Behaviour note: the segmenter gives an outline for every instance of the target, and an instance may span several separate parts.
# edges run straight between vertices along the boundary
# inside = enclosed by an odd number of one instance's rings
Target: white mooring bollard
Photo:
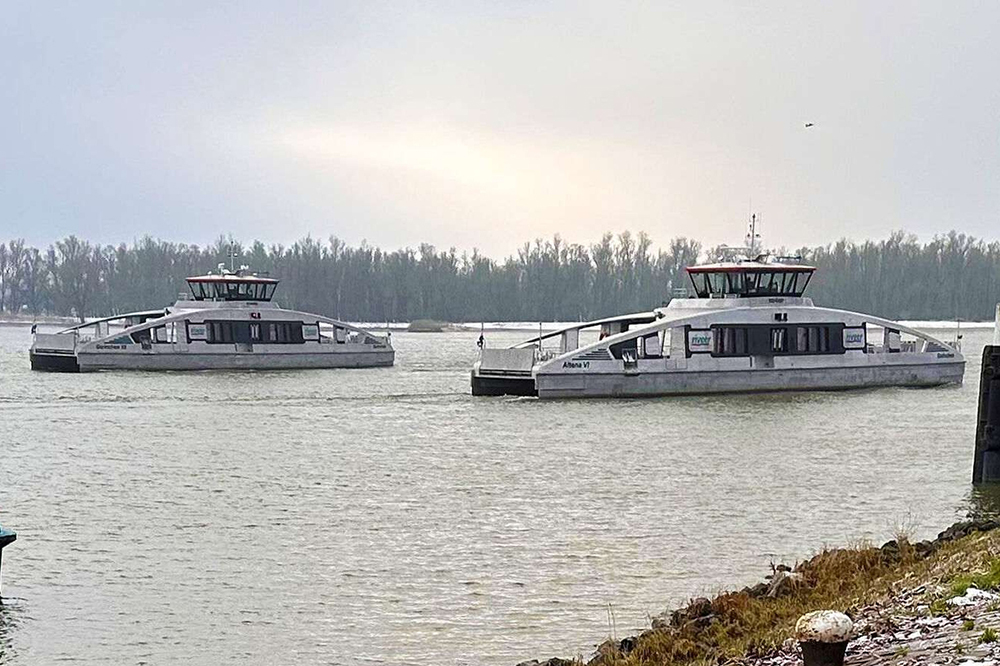
[[[802,650],[804,666],[843,666],[846,649],[853,627],[853,622],[848,616],[841,612],[829,610],[821,610],[808,613],[799,618],[795,627],[795,636]]]

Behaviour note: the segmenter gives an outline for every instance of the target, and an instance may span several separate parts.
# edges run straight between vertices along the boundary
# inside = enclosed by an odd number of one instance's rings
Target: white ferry
[[[144,370],[353,368],[393,365],[394,353],[389,336],[377,336],[349,324],[313,314],[284,309],[271,302],[279,280],[250,273],[243,267],[233,273],[220,264],[219,273],[187,278],[190,295],[183,295],[173,306],[160,310],[137,312],[91,321],[51,334],[35,332],[29,354],[33,370],[72,372],[115,369]]]
[[[674,298],[665,308],[582,323],[535,337],[506,350],[483,347],[470,375],[473,395],[536,395],[541,398],[596,397],[628,397],[789,390],[834,390],[889,386],[933,386],[962,383],[966,363],[957,342],[947,343],[895,322],[870,315],[816,306],[803,294],[816,269],[807,265],[752,254],[743,258],[686,268],[694,294],[689,298]],[[581,333],[598,332],[597,339],[581,346]]]

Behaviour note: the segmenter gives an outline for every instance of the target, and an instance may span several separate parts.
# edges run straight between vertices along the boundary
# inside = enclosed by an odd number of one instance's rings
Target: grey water
[[[0,326],[0,522],[20,535],[4,553],[0,659],[4,664],[80,663],[305,664],[512,664],[531,657],[586,655],[612,631],[620,637],[648,626],[649,617],[692,596],[756,582],[772,562],[806,557],[824,546],[889,538],[898,527],[929,537],[968,510],[979,364],[987,330],[966,331],[967,375],[963,388],[897,389],[632,400],[542,401],[529,398],[472,398],[468,378],[478,332],[394,335],[398,364],[385,369],[280,372],[43,374],[28,371],[28,329]],[[487,333],[488,345],[508,344],[525,333]]]

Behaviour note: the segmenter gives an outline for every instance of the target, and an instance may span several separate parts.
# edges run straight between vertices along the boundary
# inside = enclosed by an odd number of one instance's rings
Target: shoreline
[[[903,534],[879,546],[869,545],[824,550],[793,566],[772,563],[772,572],[755,585],[692,600],[685,606],[652,616],[649,628],[635,636],[606,638],[589,657],[533,659],[517,662],[516,666],[671,666],[683,664],[739,664],[743,666],[794,666],[802,663],[798,644],[793,638],[795,620],[808,611],[825,609],[840,610],[855,621],[845,663],[849,666],[873,666],[877,664],[962,664],[987,666],[1000,661],[1000,520],[965,520],[948,527],[933,540],[912,543]]]
[[[72,326],[79,323],[75,318],[71,317],[47,316],[40,316],[36,318],[12,318],[0,317],[0,326],[18,326],[16,327],[30,326],[36,324],[42,325],[65,326]]]
[[[538,332],[539,322],[513,321],[509,322],[493,321],[491,322],[439,322],[442,328],[441,332],[470,332],[482,330],[486,332],[525,331],[530,332]],[[51,315],[40,315],[36,317],[20,317],[0,316],[0,326],[29,326],[33,324],[70,326],[80,323],[75,317]],[[918,329],[949,330],[956,328],[956,322],[948,320],[898,320],[900,324]],[[386,322],[348,322],[347,323],[371,330],[405,331],[414,322],[388,322],[388,327]],[[995,321],[961,321],[961,329],[981,330],[994,329]],[[541,321],[542,331],[551,332],[584,322]],[[90,316],[88,320],[97,319]]]

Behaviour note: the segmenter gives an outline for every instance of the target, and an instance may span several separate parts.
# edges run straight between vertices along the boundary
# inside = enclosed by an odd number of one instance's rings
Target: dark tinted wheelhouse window
[[[690,278],[694,287],[696,295],[700,298],[705,298],[709,297],[707,278],[706,274],[702,273],[689,273]]]
[[[246,301],[270,301],[277,286],[276,283],[259,282],[247,280],[212,280],[210,281],[188,281],[192,295],[196,300],[215,299]]]
[[[764,270],[752,268],[741,270],[730,269],[715,271],[689,273],[696,294],[702,298],[729,296],[801,296],[811,276],[811,271],[773,269]]]
[[[726,292],[725,288],[726,284],[726,274],[721,272],[713,272],[707,274],[709,285],[709,290],[712,295],[724,295]]]

